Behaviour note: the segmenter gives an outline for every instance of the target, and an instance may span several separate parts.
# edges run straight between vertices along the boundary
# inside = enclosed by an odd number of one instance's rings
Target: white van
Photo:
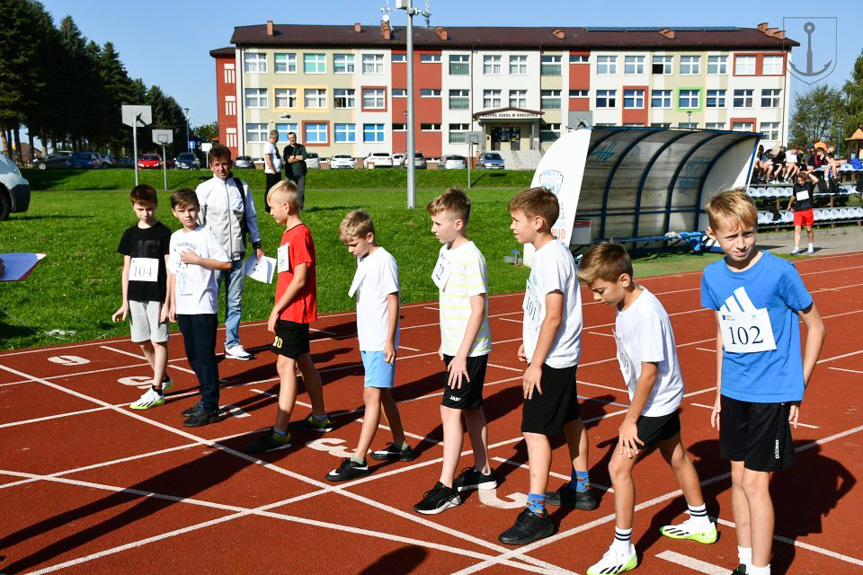
[[[16,165],[8,158],[0,153],[0,220],[6,220],[12,212],[18,213],[27,211],[29,205],[31,192],[29,182],[24,178]]]

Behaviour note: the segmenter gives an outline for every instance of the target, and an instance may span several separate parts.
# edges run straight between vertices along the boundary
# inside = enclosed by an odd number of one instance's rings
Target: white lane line
[[[715,392],[716,388],[715,386],[710,386],[710,387],[695,391],[691,392],[685,393],[683,397],[687,398],[695,396],[710,392]]]
[[[402,344],[399,344],[399,348],[400,350],[402,349],[414,352],[418,352],[422,350],[415,348],[406,346]]]
[[[621,393],[627,393],[628,391],[627,389],[619,388],[614,387],[605,385],[582,381],[577,379],[577,385],[584,385],[604,389]]]
[[[853,356],[863,353],[863,350],[859,350],[857,351],[848,353],[824,359],[820,359],[817,363],[818,364],[826,363]]]
[[[709,348],[697,347],[696,349],[699,351],[711,353],[716,353],[716,348]]]
[[[103,345],[99,347],[105,350],[124,355],[138,359],[146,360],[146,357],[135,353],[115,348],[110,346]],[[172,365],[169,361],[168,367],[187,373],[195,374],[195,372],[191,369],[190,369],[175,365]],[[184,360],[187,358],[178,358],[178,360]]]
[[[656,555],[657,558],[663,559],[677,565],[708,575],[728,575],[728,567],[724,568],[693,558],[670,550],[666,550]]]
[[[499,457],[492,457],[493,460],[512,466],[519,468],[524,469],[529,471],[529,465],[527,464],[512,460]],[[612,488],[607,486],[601,485],[590,480],[590,486],[594,487],[604,492],[614,492]],[[551,471],[550,470],[549,476],[568,481],[572,479],[571,475],[567,475]]]
[[[698,407],[712,410],[714,406],[705,404],[697,403],[694,402],[689,405],[692,405]],[[798,422],[797,426],[812,429],[820,429],[820,427],[818,426]]]
[[[839,371],[854,373],[859,374],[863,374],[863,371],[845,368],[831,366],[827,368],[829,369]]]
[[[523,368],[499,365],[499,364],[488,363],[487,366],[505,370],[506,370],[518,372],[523,372],[526,370]]]
[[[592,335],[608,337],[614,338],[614,334],[602,332],[590,331],[589,330],[588,334]]]
[[[23,425],[51,420],[78,415],[91,413],[99,411],[103,411],[107,408],[101,407],[87,409],[46,416],[27,420],[23,420],[0,424],[0,429],[8,428]]]
[[[501,318],[501,321],[505,321],[515,323],[520,324],[524,323],[520,320],[509,318]]]

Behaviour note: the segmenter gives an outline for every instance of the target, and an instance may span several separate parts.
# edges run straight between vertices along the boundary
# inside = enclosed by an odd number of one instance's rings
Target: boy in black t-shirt
[[[150,185],[143,184],[133,188],[130,194],[132,207],[139,221],[124,232],[117,251],[125,257],[122,275],[123,305],[111,316],[114,322],[123,321],[129,316],[132,341],[138,343],[153,371],[152,384],[139,399],[130,405],[131,409],[142,410],[160,406],[165,403],[165,394],[173,385],[171,378],[166,376],[168,331],[167,314],[168,309],[166,265],[169,253],[171,233],[167,227],[155,219],[157,200],[156,190]]]

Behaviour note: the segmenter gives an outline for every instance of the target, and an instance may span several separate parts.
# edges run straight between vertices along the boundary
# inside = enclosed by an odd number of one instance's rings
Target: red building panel
[[[436,55],[442,59],[440,51],[422,50],[414,53],[415,150],[423,152],[426,157],[439,157],[442,153],[442,145],[443,131],[420,131],[421,124],[441,124],[445,96],[442,92],[440,97],[420,97],[420,90],[442,90],[442,62],[421,62],[422,56],[427,55]],[[404,115],[400,121],[393,119],[394,123],[405,123]],[[394,68],[394,87],[396,81]],[[405,67],[405,85],[406,83],[406,64]],[[396,115],[394,110],[394,119]]]
[[[228,114],[226,96],[236,96],[236,83],[237,73],[235,56],[215,56],[216,67],[217,103],[219,134],[219,142],[229,147],[234,158],[238,155],[238,148],[237,143],[240,136],[236,131],[238,124],[237,120],[239,110],[237,106],[242,102],[234,102],[235,113]],[[233,141],[229,141],[227,131],[231,127],[236,135]]]
[[[646,127],[649,123],[648,105],[649,99],[649,90],[648,86],[624,86],[621,95],[624,99],[627,90],[639,90],[643,92],[643,108],[622,108],[622,124],[640,124]],[[623,99],[621,103],[623,106]]]

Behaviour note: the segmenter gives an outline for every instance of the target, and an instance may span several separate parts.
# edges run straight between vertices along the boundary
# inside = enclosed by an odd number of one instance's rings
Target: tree
[[[840,131],[845,121],[846,115],[842,94],[839,90],[828,86],[819,86],[803,94],[798,94],[795,100],[790,126],[790,143],[808,147],[818,140],[835,141],[837,137],[841,135]]]
[[[204,142],[212,142],[213,140],[218,138],[219,133],[218,122],[212,122],[212,123],[190,128],[191,134],[191,138]]]
[[[863,53],[857,57],[853,68],[851,79],[845,82],[843,90],[846,100],[846,116],[844,124],[844,137],[850,137],[858,127],[863,126]]]

